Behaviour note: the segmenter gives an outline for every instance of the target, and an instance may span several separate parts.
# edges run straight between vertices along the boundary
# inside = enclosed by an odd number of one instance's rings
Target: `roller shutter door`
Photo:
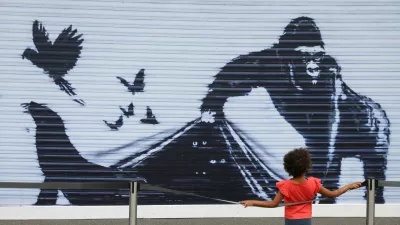
[[[332,188],[370,176],[388,180],[399,180],[398,125],[399,79],[399,28],[398,2],[394,1],[238,1],[99,1],[13,1],[3,0],[0,9],[2,19],[0,41],[2,54],[0,92],[1,109],[0,126],[0,181],[19,181],[24,182],[140,179],[152,184],[234,201],[250,198],[270,199],[276,192],[275,182],[288,178],[282,162],[285,153],[297,147],[307,146],[313,155],[313,168],[309,175],[320,177],[325,187]],[[127,190],[97,191],[35,190],[0,189],[0,205],[62,204],[83,205],[115,205],[128,203]],[[209,200],[162,193],[141,192],[138,204],[218,204]],[[399,203],[399,190],[387,188],[377,196],[377,203]],[[360,189],[344,195],[333,203],[362,203],[365,189]]]

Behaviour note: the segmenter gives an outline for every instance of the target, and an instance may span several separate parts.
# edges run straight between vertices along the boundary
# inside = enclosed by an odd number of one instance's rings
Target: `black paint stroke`
[[[105,151],[101,152],[95,154],[96,157],[100,157],[110,155],[119,153],[122,150],[128,148],[133,148],[133,149],[139,145],[143,142],[153,139],[158,138],[158,136],[164,134],[165,132],[167,133],[175,131],[173,130],[175,129],[170,129],[168,130],[164,130],[153,135],[152,135],[132,141],[126,144],[109,149]],[[134,156],[131,157],[135,158],[136,157],[136,153]]]
[[[120,118],[114,123],[110,123],[105,120],[102,121],[112,130],[116,130],[115,131],[122,127],[123,123],[123,117],[122,115],[118,117]]]
[[[128,119],[131,115],[132,116],[136,115],[134,113],[134,106],[132,102],[128,105],[128,108],[126,109],[122,108],[121,106],[119,107],[122,112],[123,112],[124,116],[126,116]]]
[[[311,18],[305,17],[299,17],[289,22],[278,42],[271,48],[238,56],[225,65],[215,77],[214,81],[209,85],[209,91],[202,104],[201,108],[202,112],[210,111],[215,113],[215,118],[217,123],[224,121],[224,105],[229,97],[247,95],[253,88],[262,87],[268,92],[275,107],[283,118],[297,130],[304,138],[307,146],[310,150],[314,166],[308,175],[320,177],[328,188],[337,188],[341,169],[341,159],[348,157],[357,157],[363,161],[364,179],[370,176],[384,180],[386,168],[388,151],[390,143],[390,122],[385,112],[380,105],[369,98],[356,93],[343,81],[340,67],[334,58],[326,54],[322,57],[312,56],[309,52],[301,53],[293,49],[300,46],[318,46],[325,48],[319,28]],[[308,75],[306,66],[311,62],[319,62],[320,75],[314,79]],[[383,190],[377,191],[376,203],[384,203]],[[323,203],[335,203],[331,200]],[[333,149],[332,154],[328,151]],[[334,136],[334,132],[338,133]]]
[[[144,91],[145,83],[144,84],[145,72],[144,74],[145,69],[141,69],[136,75],[134,80],[132,84],[127,81],[123,78],[118,76],[116,78],[120,80],[120,81],[128,90],[130,92],[134,95],[136,94],[134,93],[142,92]]]
[[[59,86],[61,90],[65,92],[70,96],[76,95],[72,86],[64,77],[70,70],[74,68],[81,53],[82,48],[81,44],[85,40],[81,38],[83,34],[76,35],[78,29],[72,30],[72,25],[62,31],[53,44],[49,39],[48,34],[44,26],[39,21],[35,20],[32,27],[33,41],[37,50],[34,50],[30,48],[25,49],[22,55],[22,59],[26,59],[31,60],[32,64],[40,68],[53,79],[53,82]],[[84,101],[80,99],[74,99],[78,104],[85,105]]]
[[[70,141],[65,128],[63,120],[59,115],[44,104],[33,102],[22,104],[22,107],[26,109],[25,112],[31,115],[36,125],[36,147],[39,164],[44,176],[44,182],[73,182],[96,181],[114,180],[123,181],[135,181],[148,183],[146,176],[151,178],[158,177],[163,180],[162,173],[168,173],[168,171],[158,171],[151,167],[145,168],[136,168],[137,165],[153,157],[143,157],[143,160],[125,167],[116,165],[110,167],[106,167],[90,162],[83,157]],[[128,190],[60,190],[72,205],[128,205],[129,195]],[[172,199],[178,203],[182,201],[180,196],[150,191],[141,191],[139,194],[139,204],[170,204],[172,201],[165,201],[165,198]],[[41,190],[35,205],[56,205],[58,190]],[[203,200],[200,198],[188,196],[184,203],[215,203],[215,201]],[[147,154],[154,149],[151,148],[146,151],[136,154],[136,158]],[[164,163],[162,158],[158,158],[163,164],[171,162],[169,156]],[[172,170],[171,175],[175,176],[176,170]],[[192,121],[189,126],[195,124]],[[171,136],[173,139],[176,134]]]
[[[64,123],[60,116],[45,105],[31,101],[22,105],[26,110],[25,112],[31,115],[36,125],[36,133],[35,142],[39,164],[44,176],[44,182],[52,182],[56,181],[69,182],[99,181],[116,180],[130,180],[145,181],[145,179],[138,177],[136,170],[132,169],[118,170],[120,169],[105,167],[91,162],[84,158],[69,140]],[[61,190],[63,194],[69,201],[72,205],[124,205],[128,204],[129,194],[129,190]],[[41,190],[38,196],[37,205],[52,205],[56,204],[58,190]]]
[[[181,128],[172,134],[168,136],[159,142],[150,146],[147,150],[141,151],[143,152],[133,154],[120,161],[113,165],[112,166],[112,167],[121,168],[125,167],[126,164],[130,164],[130,163],[138,158],[142,158],[142,160],[140,160],[136,163],[140,163],[143,160],[147,158],[152,156],[153,152],[158,152],[153,149],[158,149],[163,148],[165,142],[169,142],[174,140],[178,136],[179,136],[187,129],[191,126],[200,121],[198,120],[200,119],[196,119],[192,121],[187,123]],[[130,147],[136,143],[132,142],[122,146],[112,149],[113,151],[117,151],[123,148],[124,148]],[[154,135],[149,137],[150,138],[156,137],[157,134]]]
[[[153,124],[154,125],[159,123],[156,118],[156,117],[153,113],[150,107],[148,106],[147,105],[146,112],[146,118],[141,119],[140,121],[143,123],[149,124]]]
[[[273,178],[263,169],[265,165],[253,154],[251,149],[242,141],[241,134],[232,129],[228,123],[221,124],[205,123],[196,118],[174,134],[162,140],[141,154],[135,154],[119,162],[115,166],[119,168],[135,168],[141,171],[141,176],[145,177],[148,183],[154,185],[192,193],[234,201],[245,199],[271,198],[275,191],[271,188],[277,179]],[[212,204],[217,202],[206,199],[198,199],[190,196],[153,192],[160,198],[156,200],[148,194],[146,198],[154,204]]]

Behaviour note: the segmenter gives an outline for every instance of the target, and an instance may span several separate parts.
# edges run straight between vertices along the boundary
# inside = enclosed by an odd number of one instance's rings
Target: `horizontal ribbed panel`
[[[2,56],[0,79],[0,157],[1,181],[42,182],[45,178],[58,181],[145,178],[151,184],[232,200],[263,198],[268,199],[274,196],[275,182],[288,177],[283,168],[283,155],[295,147],[308,146],[313,156],[314,169],[312,173],[323,180],[323,185],[331,189],[349,182],[362,181],[366,175],[388,180],[400,180],[399,153],[400,130],[398,60],[400,55],[398,1],[367,1],[363,0],[341,1],[222,1],[71,1],[15,1],[3,0],[0,9],[2,22],[0,39]],[[334,58],[341,68],[341,78],[335,77],[336,89],[332,83],[317,91],[312,84],[308,94],[297,89],[290,81],[288,62],[272,54],[276,50],[287,55],[286,60],[300,58],[291,50],[278,45],[273,51],[260,52],[276,44],[289,22],[299,16],[307,16],[313,19],[320,30],[326,53]],[[42,22],[53,44],[61,32],[70,25],[83,37],[82,49],[76,64],[64,77],[72,86],[76,95],[69,96],[38,66],[40,62],[51,68],[60,58],[70,56],[73,46],[69,45],[57,51],[48,51],[40,60],[23,52],[28,48],[38,51],[32,39],[32,27],[35,20]],[[58,204],[127,204],[127,190],[82,192],[71,190],[58,193]],[[58,191],[43,191],[39,196],[39,190],[0,189],[0,205],[27,205],[36,203],[53,205]],[[144,192],[140,194],[139,204],[198,204],[211,202],[178,196]],[[140,69],[144,69],[144,92],[130,93],[117,77],[133,82]],[[200,108],[224,112],[223,122],[215,124],[200,123]],[[341,195],[337,203],[363,203],[364,188]],[[400,188],[385,188],[384,199],[386,203],[400,203]],[[114,123],[121,117],[124,125],[113,131],[104,121]],[[127,110],[130,103],[134,104],[134,115],[126,117],[120,107]],[[151,109],[158,123],[151,119],[143,120],[148,116],[147,105]],[[330,69],[321,66],[322,74]],[[74,101],[85,101],[83,106]],[[318,85],[324,82],[321,76]],[[383,200],[379,193],[378,202]]]

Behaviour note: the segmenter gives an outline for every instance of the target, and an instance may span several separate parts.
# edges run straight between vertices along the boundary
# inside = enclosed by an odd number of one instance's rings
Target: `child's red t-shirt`
[[[301,202],[306,201],[313,200],[315,196],[319,191],[321,187],[320,179],[312,177],[308,177],[306,182],[301,184],[295,183],[290,180],[286,180],[275,183],[280,192],[283,194],[285,203]],[[285,218],[290,219],[297,219],[312,218],[312,202],[308,203],[290,206],[285,206]]]

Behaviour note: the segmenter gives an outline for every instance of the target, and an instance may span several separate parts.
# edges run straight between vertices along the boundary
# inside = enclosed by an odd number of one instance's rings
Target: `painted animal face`
[[[325,54],[325,50],[322,47],[318,46],[309,47],[307,46],[301,46],[295,49],[296,56],[299,56],[301,63],[301,64],[305,66],[305,71],[308,76],[310,76],[311,82],[315,85],[317,82],[320,75],[320,71],[321,71],[319,66],[320,62],[324,59]]]
[[[208,144],[206,140],[196,140],[192,142],[192,147],[198,148],[199,147],[207,147],[207,143]]]
[[[312,48],[308,47],[306,48],[302,48],[296,53],[299,57],[294,58],[294,59],[290,65],[290,79],[293,85],[300,91],[305,91],[315,96],[320,95],[325,95],[333,93],[334,89],[334,82],[340,72],[340,68],[337,64],[335,59],[327,54],[319,48]],[[312,51],[310,50],[315,49]]]

